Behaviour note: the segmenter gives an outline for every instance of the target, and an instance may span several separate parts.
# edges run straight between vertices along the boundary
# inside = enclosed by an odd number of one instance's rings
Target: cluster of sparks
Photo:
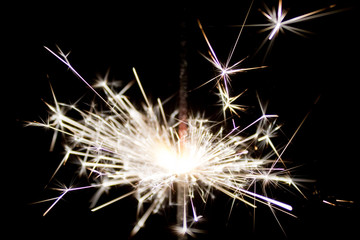
[[[269,197],[265,187],[269,184],[284,184],[289,185],[300,191],[285,166],[282,156],[289,143],[280,151],[272,141],[279,127],[276,123],[277,115],[266,113],[266,107],[260,104],[262,115],[243,128],[236,126],[233,119],[233,126],[229,131],[220,126],[222,122],[213,122],[200,116],[188,116],[186,134],[179,136],[178,127],[181,122],[177,116],[177,110],[169,114],[165,113],[160,98],[155,105],[148,99],[142,86],[137,71],[133,69],[135,79],[144,99],[142,107],[135,106],[125,94],[135,81],[130,82],[118,94],[109,86],[107,77],[100,79],[94,87],[90,86],[72,66],[68,60],[68,56],[59,49],[59,54],[45,48],[66,65],[71,71],[88,85],[107,106],[107,111],[98,111],[94,105],[88,110],[81,110],[76,106],[58,102],[54,94],[54,105],[47,104],[51,113],[47,122],[31,124],[55,130],[52,148],[59,132],[66,136],[68,141],[65,147],[66,153],[54,174],[72,157],[78,161],[81,167],[80,174],[86,174],[94,180],[93,184],[87,186],[60,188],[61,195],[52,199],[53,203],[44,214],[45,215],[70,191],[92,188],[98,189],[91,201],[91,211],[97,211],[126,197],[135,196],[138,202],[138,219],[131,233],[132,236],[141,229],[150,215],[169,205],[175,205],[181,209],[182,224],[176,227],[177,233],[193,235],[197,230],[191,226],[201,218],[194,199],[201,199],[205,204],[210,194],[214,191],[221,192],[254,208],[258,202],[288,213],[293,210],[290,205]],[[208,45],[210,57],[206,58],[219,70],[219,75],[210,81],[215,80],[222,105],[223,113],[229,112],[232,117],[239,116],[238,111],[243,111],[244,107],[235,103],[241,95],[230,96],[230,75],[257,68],[239,68],[242,60],[230,66],[230,57],[226,64],[222,64],[218,59],[199,21],[199,26]],[[325,10],[321,9],[286,21],[280,0],[278,11],[271,11],[267,8],[262,13],[270,22],[265,30],[271,31],[267,40],[272,40],[280,30],[298,31],[288,24],[308,19]],[[130,186],[132,190],[104,203],[99,204],[101,195],[114,186]],[[261,183],[263,187],[261,193],[251,190],[254,185]],[[184,195],[180,198],[174,197],[174,192],[180,192]],[[93,88],[102,89],[103,95]]]

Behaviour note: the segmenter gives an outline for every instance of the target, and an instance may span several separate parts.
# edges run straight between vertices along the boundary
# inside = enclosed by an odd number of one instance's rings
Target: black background
[[[47,118],[47,109],[43,101],[52,102],[50,82],[59,101],[73,103],[81,98],[88,103],[95,99],[94,94],[61,63],[42,47],[46,46],[55,50],[57,45],[65,52],[72,51],[68,59],[83,77],[92,83],[98,74],[104,75],[110,68],[110,78],[127,82],[133,79],[131,67],[136,68],[149,98],[155,101],[157,97],[164,99],[177,93],[178,86],[179,44],[180,24],[186,7],[189,73],[189,89],[195,88],[215,75],[212,66],[199,53],[207,54],[207,46],[195,21],[200,19],[219,59],[225,61],[239,31],[238,25],[242,23],[251,1],[225,1],[199,4],[155,3],[112,3],[104,1],[78,4],[54,1],[50,3],[18,3],[4,7],[3,11],[10,13],[2,22],[3,28],[4,75],[2,93],[4,108],[3,135],[6,139],[3,151],[3,189],[2,197],[6,226],[12,240],[23,234],[40,239],[50,239],[60,237],[86,239],[99,238],[127,239],[136,219],[136,199],[128,198],[95,213],[90,212],[88,201],[94,193],[90,190],[69,193],[45,218],[41,215],[51,203],[29,204],[36,201],[58,196],[58,192],[44,189],[63,154],[61,139],[52,153],[48,151],[52,135],[52,131],[24,126],[26,121],[39,121]],[[351,0],[291,1],[284,1],[284,8],[289,9],[288,18],[337,3],[336,9],[350,8],[342,12],[295,25],[314,33],[304,38],[288,32],[279,36],[266,59],[263,59],[267,46],[254,55],[267,34],[258,32],[259,28],[245,28],[235,52],[232,63],[248,56],[242,67],[265,65],[269,68],[239,74],[232,79],[234,94],[249,89],[239,102],[250,107],[237,123],[245,126],[259,115],[256,93],[269,104],[268,113],[278,113],[284,134],[275,141],[284,143],[290,137],[307,113],[311,113],[284,156],[296,167],[293,176],[316,180],[302,187],[307,200],[294,190],[270,189],[277,198],[292,205],[296,218],[277,212],[277,216],[287,235],[283,233],[271,211],[266,207],[259,206],[254,217],[252,209],[237,201],[229,217],[232,200],[215,191],[216,198],[207,203],[203,212],[206,220],[198,225],[208,232],[198,235],[197,239],[288,238],[321,239],[341,234],[343,238],[355,235],[359,222],[358,172],[359,168],[358,147],[358,83],[359,77],[358,10]],[[174,223],[174,209],[166,209],[159,214],[151,216],[143,229],[133,239],[174,239],[169,226]],[[190,111],[204,113],[206,117],[221,121],[214,86],[210,84],[189,94]],[[56,179],[67,185],[83,181],[73,177],[76,167],[70,164],[60,172]],[[262,1],[255,1],[247,23],[262,23],[267,20],[256,10],[263,7]],[[335,199],[351,200],[355,203],[333,206],[323,204],[323,200],[334,202]],[[128,94],[135,103],[142,104],[139,92],[134,86]],[[176,107],[177,99],[177,95],[165,107],[169,112]],[[109,193],[109,199],[122,193],[127,189],[115,189]],[[277,1],[265,1],[270,6],[277,6]]]

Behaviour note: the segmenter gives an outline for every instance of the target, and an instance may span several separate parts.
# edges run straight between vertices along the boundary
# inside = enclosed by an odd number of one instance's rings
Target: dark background
[[[3,11],[10,13],[3,21],[3,48],[5,65],[2,92],[5,122],[3,132],[6,142],[3,149],[3,205],[6,228],[11,240],[23,235],[40,239],[64,238],[71,239],[111,238],[126,240],[134,224],[137,204],[135,199],[128,198],[95,213],[90,212],[88,201],[94,192],[90,190],[69,193],[46,217],[41,216],[51,203],[30,205],[32,202],[57,196],[60,193],[44,188],[63,155],[60,138],[54,152],[49,152],[52,131],[25,126],[26,121],[39,121],[47,118],[47,109],[43,101],[52,102],[50,82],[59,101],[73,103],[82,97],[88,103],[95,99],[94,94],[60,62],[42,47],[47,46],[56,51],[56,44],[65,52],[72,51],[68,59],[83,77],[92,83],[98,74],[104,75],[110,68],[110,78],[127,82],[133,79],[132,67],[136,68],[149,98],[155,101],[158,96],[163,100],[177,93],[178,81],[180,21],[186,16],[187,22],[189,77],[189,90],[214,77],[213,67],[199,53],[207,54],[207,46],[195,21],[200,18],[211,43],[220,60],[225,61],[239,31],[234,25],[241,25],[251,1],[223,1],[203,4],[153,3],[111,3],[106,1],[78,4],[53,1],[49,3],[18,3],[4,7]],[[248,89],[238,103],[250,106],[238,122],[242,127],[260,115],[256,98],[257,92],[264,102],[269,101],[268,113],[278,113],[284,135],[276,139],[277,143],[286,143],[308,112],[309,116],[284,156],[295,167],[293,176],[315,180],[301,188],[309,199],[305,199],[294,190],[270,189],[277,198],[292,205],[297,219],[279,212],[275,212],[285,232],[286,237],[268,207],[258,206],[254,222],[253,210],[237,201],[229,217],[232,200],[220,193],[204,207],[205,221],[198,225],[208,233],[198,235],[197,239],[286,238],[325,239],[341,234],[343,238],[353,236],[359,225],[358,173],[359,169],[358,144],[358,83],[359,79],[358,10],[351,0],[289,1],[283,3],[285,9],[289,8],[288,19],[336,3],[336,9],[348,9],[342,12],[294,25],[312,32],[305,38],[287,32],[279,36],[266,59],[264,57],[267,45],[254,56],[266,34],[258,32],[259,28],[246,28],[235,51],[233,63],[248,56],[242,67],[265,66],[269,68],[239,74],[232,78],[234,95]],[[150,217],[145,226],[133,239],[175,239],[168,227],[174,223],[174,209],[168,209]],[[221,120],[213,83],[189,94],[190,111],[204,113],[207,118]],[[76,166],[68,164],[55,179],[67,185],[83,181],[73,177]],[[263,23],[267,20],[256,10],[263,8],[262,1],[255,1],[247,23]],[[135,85],[128,94],[131,100],[140,106],[141,96]],[[333,202],[336,199],[352,200],[352,204],[327,205],[322,200]],[[165,107],[168,112],[176,107],[177,95]],[[109,192],[109,199],[122,193],[125,189],[115,189]],[[277,1],[265,1],[269,7],[277,6]],[[57,186],[55,181],[49,186]]]

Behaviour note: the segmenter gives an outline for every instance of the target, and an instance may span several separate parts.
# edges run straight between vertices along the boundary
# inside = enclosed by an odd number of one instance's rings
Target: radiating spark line
[[[245,17],[241,28],[238,34],[237,38],[233,47],[229,55],[228,59],[226,63],[226,66],[228,66],[234,53],[239,41],[241,35],[245,26],[247,20],[254,2],[254,0],[252,0],[249,7]]]
[[[348,203],[352,204],[356,202],[352,201],[353,200],[347,200],[337,199],[334,201],[344,203]]]
[[[148,100],[144,90],[141,83],[137,73],[135,69],[136,68],[132,68],[133,72],[139,87],[146,103],[149,108],[150,106],[150,104]]]
[[[55,96],[52,86],[50,84],[50,89],[53,97],[56,108],[56,111],[60,113],[61,111],[59,107],[59,105]],[[57,137],[58,133],[56,130],[53,135],[53,136],[50,146],[50,151],[53,151]],[[61,126],[60,125],[60,123],[57,123],[57,127]]]
[[[59,202],[68,191],[64,191],[60,196],[56,198],[56,199],[52,204],[43,214],[43,216],[47,215],[48,212]]]
[[[323,203],[333,206],[335,206],[337,205],[326,200],[323,200]]]
[[[287,210],[292,211],[293,207],[289,205],[276,200],[271,198],[269,198],[259,194],[239,188],[238,190],[247,194],[253,196],[257,198],[259,198],[267,202],[271,203],[280,207]]]
[[[43,214],[43,216],[47,215],[52,208],[69,192],[71,191],[75,191],[90,188],[95,187],[93,184],[92,186],[88,186],[73,188],[58,189],[58,190],[64,192],[61,195],[55,198],[48,199],[43,201],[49,201],[55,200],[51,205]],[[43,202],[41,201],[39,201],[37,202]]]
[[[82,76],[72,67],[67,58],[68,54],[64,54],[61,50],[62,49],[58,48],[59,52],[60,55],[58,55],[47,47],[45,45],[44,48],[52,54],[58,59],[66,65],[73,73],[89,87],[94,93],[98,95],[98,96],[103,102],[107,103],[107,101],[99,94],[95,91],[95,90]]]
[[[94,212],[99,210],[100,209],[116,202],[122,199],[132,195],[137,191],[135,190],[130,192],[129,192],[123,195],[122,195],[119,197],[107,202],[104,204],[98,206],[90,210]]]
[[[193,201],[193,196],[192,196],[188,199],[190,199],[191,207],[193,213],[193,217],[195,222],[198,222],[199,218],[196,212],[195,207]]]

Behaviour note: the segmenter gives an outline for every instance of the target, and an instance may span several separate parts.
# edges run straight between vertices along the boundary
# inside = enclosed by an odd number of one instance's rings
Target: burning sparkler
[[[168,205],[173,191],[174,183],[180,183],[184,188],[184,202],[180,204],[191,209],[191,216],[196,222],[200,217],[193,202],[194,197],[198,197],[205,202],[210,192],[214,189],[218,190],[255,208],[254,200],[268,205],[277,209],[291,211],[292,206],[249,190],[249,187],[257,181],[275,181],[295,186],[294,180],[291,179],[284,167],[273,167],[279,161],[280,155],[271,140],[272,134],[278,129],[273,120],[277,115],[264,114],[244,129],[235,128],[228,132],[221,128],[217,130],[211,125],[209,120],[195,116],[188,119],[185,140],[181,141],[177,128],[180,123],[176,118],[176,112],[172,113],[169,117],[165,114],[160,99],[156,105],[151,104],[145,93],[135,69],[132,69],[146,104],[142,109],[137,109],[124,94],[130,85],[126,86],[120,93],[116,94],[107,84],[106,78],[96,85],[102,88],[106,96],[106,103],[109,108],[107,112],[99,112],[93,107],[88,111],[84,111],[73,105],[69,105],[57,102],[54,94],[54,105],[47,104],[52,114],[47,123],[31,123],[35,125],[45,127],[67,135],[70,141],[66,147],[66,153],[59,166],[64,165],[71,156],[75,156],[81,164],[82,168],[98,179],[99,183],[84,187],[63,189],[61,194],[47,210],[44,215],[68,192],[87,188],[98,188],[98,192],[92,200],[93,212],[134,194],[139,202],[139,211],[144,208],[145,203],[150,202],[150,206],[142,214],[133,230],[132,235],[137,233],[151,214],[156,213],[163,205]],[[132,186],[133,190],[110,201],[95,207],[98,199],[105,190],[111,187],[126,185]],[[267,145],[271,146],[272,154],[259,158],[252,157],[252,152],[259,147],[263,148]],[[192,234],[191,229],[188,225],[189,216],[184,209],[182,220],[181,233]],[[78,76],[84,80],[71,65],[63,52],[57,54],[47,49],[64,63]],[[76,120],[62,113],[64,108],[72,111],[81,116],[81,120]],[[257,126],[255,133],[246,137],[240,136],[246,129]],[[269,158],[276,155],[275,159]]]
[[[182,206],[181,225],[175,227],[178,233],[193,235],[197,230],[193,226],[201,217],[194,203],[195,198],[201,199],[205,204],[210,193],[215,190],[255,208],[257,203],[262,203],[272,208],[288,213],[293,210],[290,205],[267,196],[266,192],[258,193],[250,189],[258,182],[265,184],[271,182],[289,185],[300,191],[283,163],[282,156],[292,138],[281,152],[272,141],[279,127],[276,123],[277,115],[266,113],[265,107],[260,104],[262,115],[242,129],[234,123],[233,128],[228,130],[220,126],[222,122],[216,123],[197,115],[182,117],[179,109],[169,114],[165,113],[160,98],[155,105],[148,99],[137,72],[132,69],[145,103],[141,108],[136,107],[125,94],[133,82],[128,83],[118,94],[109,85],[106,78],[100,79],[96,87],[103,89],[103,95],[94,89],[73,67],[68,60],[68,55],[60,50],[58,54],[46,47],[46,49],[62,62],[94,92],[107,106],[107,111],[98,111],[93,104],[88,112],[73,105],[58,102],[53,91],[54,105],[48,104],[51,114],[47,122],[30,124],[55,130],[51,145],[52,149],[59,132],[67,137],[66,153],[54,174],[72,157],[79,161],[82,173],[86,172],[97,180],[92,185],[74,188],[60,188],[61,194],[52,200],[52,205],[45,211],[44,216],[70,191],[92,188],[99,189],[92,199],[91,210],[97,211],[126,197],[135,196],[138,202],[138,220],[130,235],[136,234],[144,225],[150,215],[156,213],[164,206],[174,205],[175,184],[178,192],[181,187],[181,197],[175,198],[175,204]],[[223,106],[223,112],[229,111],[231,114],[238,115],[237,110],[243,110],[243,106],[234,103],[242,94],[230,97],[229,86],[229,75],[256,68],[239,68],[240,60],[233,65],[229,65],[234,48],[226,64],[222,64],[218,59],[199,21],[199,26],[209,48],[209,61],[219,70],[219,75],[209,81],[215,80]],[[286,21],[280,0],[278,11],[274,13],[268,9],[263,13],[271,22],[265,30],[272,30],[267,39],[272,40],[281,29],[300,32],[288,24],[313,18],[326,9],[315,11]],[[100,196],[108,189],[115,186],[130,186],[132,190],[105,203],[98,204]],[[65,109],[78,116],[78,118],[71,117],[65,113]]]

